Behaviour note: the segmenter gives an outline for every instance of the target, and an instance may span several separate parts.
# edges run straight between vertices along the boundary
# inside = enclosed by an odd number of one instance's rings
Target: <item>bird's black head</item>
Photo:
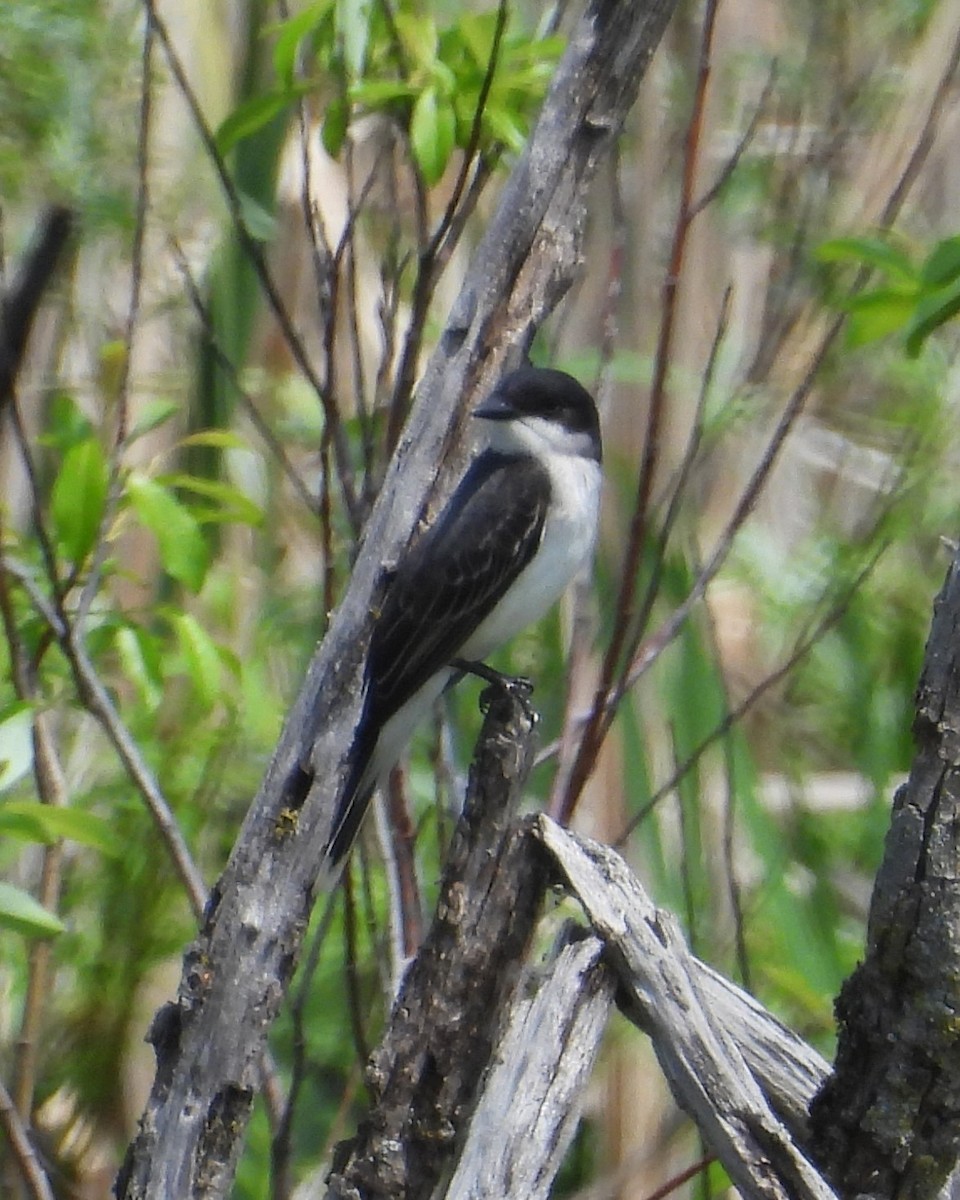
[[[483,419],[498,421],[522,421],[526,419],[539,419],[555,427],[560,434],[569,436],[578,452],[601,461],[601,437],[597,408],[589,392],[573,377],[560,370],[525,366],[505,376],[486,400],[475,409],[473,415]]]

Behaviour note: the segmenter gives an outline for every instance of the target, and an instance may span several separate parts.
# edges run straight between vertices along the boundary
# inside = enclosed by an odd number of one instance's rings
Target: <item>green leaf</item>
[[[220,154],[225,155],[239,142],[264,128],[268,123],[291,107],[307,89],[307,85],[292,85],[282,89],[257,95],[243,102],[230,114],[226,117],[214,134],[214,140]]]
[[[414,157],[428,186],[434,186],[443,175],[454,146],[456,121],[453,109],[449,103],[439,100],[436,91],[431,87],[422,92],[415,103],[411,119],[410,134]]]
[[[135,686],[145,706],[153,710],[159,705],[163,697],[162,680],[158,667],[158,658],[152,637],[146,631],[130,625],[125,625],[116,631],[114,642],[124,674]]]
[[[208,429],[187,436],[181,439],[178,444],[181,447],[192,447],[199,446],[226,449],[238,449],[245,450],[249,449],[249,443],[234,431],[223,429]]]
[[[243,223],[247,231],[254,240],[266,243],[272,239],[276,231],[276,220],[272,213],[260,204],[246,192],[238,191],[238,197],[240,210]]]
[[[814,252],[814,257],[821,262],[851,262],[874,267],[910,281],[917,281],[917,269],[905,253],[884,239],[867,237],[846,237],[822,242]]]
[[[38,440],[41,445],[55,447],[63,452],[82,441],[94,436],[94,429],[87,417],[81,411],[72,396],[65,392],[59,391],[52,396],[49,408],[47,429]]]
[[[438,44],[438,36],[436,24],[432,16],[400,11],[395,14],[394,23],[407,58],[412,62],[428,69],[437,56]]]
[[[19,704],[9,709],[0,724],[0,790],[8,789],[21,779],[32,769],[34,758],[33,727],[33,716],[31,706],[24,704]]]
[[[173,401],[165,399],[156,398],[145,401],[140,408],[138,417],[131,430],[127,442],[132,442],[164,424],[179,411],[180,405]]]
[[[523,38],[509,41],[507,56],[511,64],[526,64],[552,72],[553,68],[562,56],[567,46],[567,40],[561,33],[536,40]]]
[[[510,110],[498,104],[489,103],[484,112],[483,121],[486,132],[513,152],[518,153],[523,147],[525,140],[525,132],[516,115]]]
[[[112,856],[119,855],[123,846],[110,824],[103,817],[72,807],[58,807],[34,801],[0,803],[0,833],[8,833],[46,844],[52,844],[63,838],[98,849]]]
[[[493,44],[493,38],[496,21],[496,13],[465,14],[458,23],[457,28],[458,39],[473,59],[476,66],[484,72],[487,68]],[[455,50],[451,45],[451,56]]]
[[[99,443],[95,438],[89,438],[68,449],[64,457],[51,493],[51,516],[55,534],[70,561],[77,565],[82,564],[94,545],[107,498],[109,478],[108,467]]]
[[[132,473],[128,479],[126,491],[140,520],[156,537],[164,570],[195,593],[200,590],[209,562],[209,551],[203,534],[195,517],[170,491],[155,481],[138,473]]]
[[[24,813],[7,810],[15,808],[12,804],[0,804],[0,838],[8,837],[48,846],[57,840],[55,836],[51,836],[36,814],[30,812]]]
[[[935,287],[946,285],[960,276],[960,236],[954,236],[936,243],[921,266],[921,279],[923,283]]]
[[[276,27],[277,37],[274,45],[273,60],[276,73],[284,87],[289,88],[293,85],[298,51],[302,40],[320,26],[332,11],[334,0],[322,0],[310,5]]]
[[[348,102],[342,98],[338,97],[329,104],[326,111],[321,131],[321,138],[324,148],[331,158],[336,158],[339,154],[347,133],[350,111]]]
[[[212,708],[221,695],[222,662],[216,645],[192,614],[179,613],[173,615],[171,620],[184,656],[187,672],[199,699],[206,710]]]
[[[335,34],[338,46],[342,51],[344,61],[349,77],[355,78],[360,75],[363,69],[370,30],[370,22],[374,7],[372,0],[338,0],[335,11]]]
[[[952,283],[922,297],[917,304],[914,315],[906,331],[906,352],[911,357],[918,356],[927,337],[945,323],[960,312],[960,279],[955,279]]]
[[[457,77],[452,69],[440,59],[436,59],[430,66],[430,73],[433,87],[440,98],[453,96],[458,86]]]
[[[160,481],[168,486],[182,489],[217,502],[218,510],[216,516],[218,520],[235,522],[256,527],[263,523],[264,515],[262,509],[243,492],[233,485],[219,480],[212,480],[185,474],[175,474],[161,477]]]
[[[24,891],[7,883],[0,882],[0,926],[32,938],[49,938],[64,932],[65,927],[62,922]]]
[[[877,289],[852,298],[842,305],[850,314],[845,335],[847,345],[852,347],[866,344],[902,330],[906,327],[914,310],[916,299],[915,293],[888,289]]]
[[[368,108],[377,109],[401,99],[411,99],[418,94],[418,89],[411,84],[398,80],[362,80],[352,85],[348,93],[351,101]]]

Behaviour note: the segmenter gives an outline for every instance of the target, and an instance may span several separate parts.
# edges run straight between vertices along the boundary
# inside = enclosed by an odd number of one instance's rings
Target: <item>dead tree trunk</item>
[[[452,860],[425,961],[410,971],[374,1066],[379,1102],[331,1176],[329,1197],[440,1197],[476,1200],[546,1198],[577,1122],[584,1089],[615,997],[626,1016],[650,1036],[676,1100],[691,1116],[743,1195],[761,1200],[827,1200],[836,1195],[933,1200],[956,1165],[958,1145],[956,1029],[959,912],[956,779],[960,766],[960,556],[939,596],[918,695],[917,754],[910,780],[897,796],[886,854],[874,891],[866,961],[849,980],[838,1003],[841,1037],[836,1072],[760,1004],[691,955],[672,916],[656,908],[618,854],[539,817],[532,830],[550,858],[546,865],[530,838],[503,821],[503,806],[524,772],[491,770],[491,764],[521,761],[522,751],[503,739],[525,733],[519,714],[503,710],[485,725],[473,795],[494,813],[465,857]],[[549,966],[528,966],[513,986],[515,963],[505,962],[492,932],[511,928],[514,949],[530,936],[537,909],[535,889],[557,876],[581,904],[590,929],[566,934]],[[479,1010],[465,982],[467,966],[483,986]],[[458,936],[477,925],[475,911],[483,911],[484,937]],[[510,871],[491,888],[491,861]],[[411,1014],[422,1030],[411,1036]]]
[[[872,898],[865,960],[846,983],[837,1002],[839,1041],[835,1072],[818,1097],[812,1110],[815,1150],[841,1194],[925,1200],[937,1193],[955,1166],[960,1148],[960,830],[960,557],[954,559],[936,606],[918,690],[914,728],[917,750],[908,781],[897,793],[884,858]]]
[[[619,132],[677,0],[593,0],[575,27],[526,150],[511,175],[422,381],[415,407],[370,520],[346,596],[308,673],[224,874],[213,890],[197,940],[187,953],[177,1000],[163,1011],[152,1032],[158,1063],[155,1084],[117,1185],[120,1197],[219,1197],[228,1192],[259,1079],[260,1056],[295,966],[314,898],[316,866],[330,831],[360,709],[362,665],[383,570],[409,538],[457,423],[476,395],[518,359],[536,329],[571,284],[579,264],[589,187]]]

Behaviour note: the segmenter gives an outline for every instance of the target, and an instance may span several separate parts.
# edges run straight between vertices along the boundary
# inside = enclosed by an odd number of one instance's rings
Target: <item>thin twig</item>
[[[344,907],[344,969],[351,1031],[358,1061],[362,1063],[369,1061],[370,1047],[361,1012],[361,1000],[358,961],[356,902],[352,863],[348,859],[343,875],[343,885],[341,889]]]
[[[650,500],[660,456],[660,434],[666,406],[666,387],[676,315],[677,298],[690,226],[694,186],[702,136],[715,19],[719,0],[706,0],[696,86],[686,137],[679,202],[668,266],[662,289],[661,317],[651,385],[645,438],[619,590],[616,602],[614,631],[603,660],[590,719],[585,727],[578,752],[571,768],[567,789],[559,808],[563,818],[569,819],[595,763],[603,738],[603,715],[618,672],[622,673],[624,652],[631,638],[637,636],[633,611],[640,563],[650,515]]]
[[[694,416],[682,459],[671,484],[665,512],[654,545],[650,573],[627,649],[628,664],[633,661],[643,633],[647,628],[657,599],[660,593],[669,542],[681,512],[689,481],[699,454],[703,439],[706,408],[709,401],[720,351],[728,329],[732,288],[728,285],[723,295],[711,345],[703,373]],[[626,666],[614,689],[613,695],[619,695]]]
[[[771,63],[767,78],[750,118],[732,153],[726,159],[716,179],[692,205],[689,214],[690,221],[694,219],[717,198],[734,174],[744,154],[753,141],[761,118],[765,112],[778,74],[778,63],[775,58]]]
[[[317,301],[318,317],[323,321],[325,312],[329,307],[329,278],[332,253],[328,238],[313,198],[313,161],[310,152],[310,123],[306,97],[301,95],[298,100],[297,106],[302,175],[300,199],[305,228],[309,236]],[[278,9],[282,18],[287,21],[290,17],[290,10],[286,0],[278,0]]]
[[[703,1174],[716,1159],[716,1155],[708,1154],[684,1170],[674,1175],[661,1186],[650,1193],[646,1200],[665,1200],[665,1198],[697,1176]]]
[[[411,305],[410,321],[402,352],[390,408],[387,432],[387,451],[392,452],[399,438],[412,390],[429,306],[442,265],[446,263],[463,228],[463,222],[456,220],[459,204],[480,144],[483,116],[494,78],[508,15],[507,0],[500,0],[491,51],[481,88],[468,142],[450,200],[433,235],[427,240],[425,232],[425,215],[421,216],[420,252]],[[411,155],[411,162],[418,189],[422,187],[420,173]],[[474,174],[474,184],[487,177],[481,166]],[[477,191],[472,187],[467,194],[474,205]]]
[[[559,749],[559,758],[551,790],[548,813],[562,823],[562,800],[567,794],[569,774],[576,757],[580,726],[576,717],[580,693],[579,681],[584,680],[584,686],[593,686],[586,682],[586,673],[595,661],[589,644],[596,622],[591,617],[592,591],[587,578],[577,579],[572,590],[572,614],[570,644],[566,659],[566,695]],[[607,406],[611,371],[619,334],[619,310],[623,289],[623,272],[626,259],[628,230],[620,178],[621,158],[616,145],[610,153],[611,224],[611,244],[603,310],[600,322],[601,335],[599,360],[594,391],[602,415]]]
[[[207,899],[207,888],[201,873],[192,856],[182,832],[156,778],[144,759],[137,744],[124,723],[99,675],[90,660],[76,630],[70,625],[58,640],[71,667],[75,685],[82,703],[100,725],[147,806],[196,916],[201,916]]]
[[[152,25],[149,21],[145,23],[141,59],[141,89],[137,152],[137,172],[138,182],[131,259],[130,297],[123,339],[124,350],[116,396],[116,426],[110,460],[107,496],[96,535],[92,562],[78,601],[74,622],[81,630],[98,589],[109,542],[109,533],[119,507],[123,492],[122,458],[128,434],[131,373],[135,339],[141,310],[144,243],[149,203],[149,148],[152,90],[151,68],[154,33]]]
[[[695,579],[687,595],[674,609],[658,629],[639,645],[627,669],[603,699],[602,716],[602,732],[609,730],[623,698],[641,679],[653,664],[679,634],[696,605],[703,599],[709,586],[727,559],[737,535],[751,512],[779,456],[782,446],[803,409],[828,352],[845,321],[845,315],[835,318],[809,363],[805,375],[789,399],[759,462],[744,489],[731,517],[715,543],[713,551]],[[542,750],[536,762],[543,761],[558,751],[555,743]],[[584,729],[596,718],[592,708],[580,717]]]
[[[0,226],[0,412],[4,411],[10,401],[36,314],[68,242],[74,225],[74,216],[70,209],[55,205],[45,212],[39,224],[33,245],[26,255],[14,280],[8,290],[3,261],[2,228]]]
[[[450,230],[474,162],[479,150],[482,133],[483,118],[497,69],[502,41],[506,28],[509,12],[508,0],[500,0],[498,7],[490,54],[481,85],[468,139],[453,190],[442,217],[432,237],[428,252],[430,258],[436,258],[442,243]]]
[[[41,1033],[50,992],[50,942],[45,939],[33,939],[28,952],[27,981],[13,1067],[13,1094],[16,1110],[25,1122],[29,1122],[33,1108]],[[66,782],[46,711],[34,706],[32,714],[33,770],[38,795],[42,803],[55,807],[64,807],[67,802]],[[11,664],[12,682],[18,698],[35,706],[37,700],[36,677],[20,635],[13,604],[7,585],[8,576],[0,559],[0,611]],[[48,912],[57,913],[60,902],[63,850],[60,840],[42,849],[40,878],[36,899]]]
[[[246,227],[240,197],[190,84],[165,24],[156,9],[155,0],[143,0],[149,19],[153,25],[176,83],[187,104],[207,155],[215,170],[224,193],[239,242],[253,268],[294,359],[312,387],[322,406],[326,423],[330,427],[338,478],[346,511],[355,532],[359,532],[362,519],[358,506],[349,446],[338,406],[330,389],[321,382],[288,313],[267,265],[262,249]]]
[[[307,1076],[308,1050],[306,1027],[308,1005],[312,992],[313,982],[323,946],[330,931],[335,911],[336,893],[331,893],[327,898],[326,905],[314,932],[298,978],[298,985],[288,1006],[291,1024],[291,1045],[290,1082],[278,1125],[271,1143],[271,1200],[287,1200],[291,1193],[291,1160],[293,1123],[302,1088]]]
[[[751,973],[745,933],[745,921],[740,884],[737,875],[735,861],[736,805],[738,793],[736,773],[736,760],[732,737],[726,736],[720,740],[724,763],[724,795],[721,838],[723,863],[727,894],[733,920],[735,952],[740,984],[749,991],[751,987]],[[723,720],[730,720],[732,704],[716,621],[712,607],[708,604],[704,606],[706,627],[715,667],[715,675],[723,706]]]
[[[123,722],[107,690],[87,655],[80,632],[72,624],[61,597],[55,594],[53,602],[42,600],[39,590],[22,569],[11,563],[0,552],[0,572],[8,572],[22,581],[31,600],[37,602],[38,611],[48,623],[50,631],[64,653],[71,670],[79,698],[104,731],[152,815],[178,875],[183,883],[195,915],[202,913],[207,897],[206,885],[191,855],[181,831],[156,779],[144,760],[134,739]],[[50,543],[41,521],[36,529],[41,546]],[[39,506],[38,496],[34,494],[33,504]],[[55,567],[51,585],[55,588]]]
[[[201,326],[207,344],[233,388],[244,410],[267,449],[273,457],[307,511],[316,516],[317,502],[288,456],[284,446],[261,413],[254,398],[244,386],[239,371],[218,340],[213,321],[194,278],[184,251],[177,240],[171,236],[169,243],[192,306]]]
[[[740,703],[728,711],[715,727],[694,749],[667,780],[649,799],[624,828],[612,844],[621,847],[634,829],[646,819],[663,798],[671,792],[711,746],[728,734],[764,694],[786,677],[817,643],[842,617],[847,610],[852,597],[872,571],[887,547],[885,543],[878,547],[835,605],[816,623],[808,635],[799,639],[790,655],[754,687]]]
[[[28,1128],[17,1111],[12,1098],[0,1080],[0,1121],[21,1177],[28,1188],[32,1200],[55,1200],[53,1191],[45,1174],[38,1161],[29,1137]]]
[[[404,772],[396,767],[390,775],[388,786],[383,790],[388,842],[391,849],[391,881],[396,890],[397,910],[395,923],[398,930],[396,961],[391,964],[391,973],[397,982],[404,962],[416,953],[422,941],[424,929],[422,903],[416,871],[415,847],[416,833],[405,788]]]

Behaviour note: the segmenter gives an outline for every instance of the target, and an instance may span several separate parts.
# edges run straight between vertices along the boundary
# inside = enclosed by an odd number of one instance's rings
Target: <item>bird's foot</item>
[[[499,671],[482,662],[454,659],[450,665],[465,674],[471,674],[487,682],[491,686],[480,695],[480,709],[485,715],[492,699],[490,693],[492,688],[507,694],[521,705],[526,716],[535,724],[539,719],[539,715],[529,701],[534,689],[533,681],[523,676],[512,676]]]

